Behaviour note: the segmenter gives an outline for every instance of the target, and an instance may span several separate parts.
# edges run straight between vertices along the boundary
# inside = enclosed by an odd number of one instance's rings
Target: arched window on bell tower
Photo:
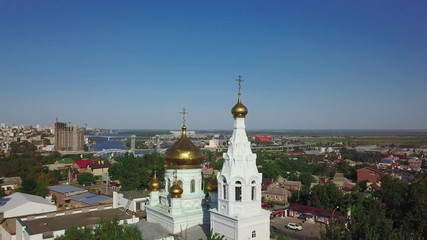
[[[191,180],[190,185],[190,192],[193,193],[195,192],[195,180],[193,180],[195,179]]]
[[[235,200],[237,201],[241,201],[242,199],[242,186],[240,181],[236,181],[235,184]]]
[[[253,181],[251,183],[251,200],[255,200],[256,198],[256,183],[257,182]]]
[[[227,183],[225,177],[223,180],[223,199],[226,200],[227,200]]]

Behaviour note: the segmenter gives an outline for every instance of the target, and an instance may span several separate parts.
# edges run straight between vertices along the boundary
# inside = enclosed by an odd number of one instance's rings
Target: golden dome
[[[217,192],[218,189],[217,180],[216,178],[212,177],[207,184],[207,188],[208,192]]]
[[[181,137],[168,149],[166,151],[164,155],[165,163],[165,168],[172,169],[188,169],[201,168],[201,164],[203,163],[203,156],[201,150],[195,145],[191,142],[187,135],[186,125],[183,125],[182,130]]]
[[[183,193],[183,190],[179,185],[177,181],[175,181],[173,185],[170,187],[169,192],[170,193],[172,198],[180,198],[182,193]]]
[[[243,118],[247,115],[248,111],[248,110],[244,104],[242,102],[239,95],[238,102],[233,107],[231,111],[235,119],[236,118]]]
[[[157,171],[154,171],[154,175],[152,179],[150,180],[149,185],[151,191],[159,191],[161,188],[161,182],[157,179],[156,172]]]

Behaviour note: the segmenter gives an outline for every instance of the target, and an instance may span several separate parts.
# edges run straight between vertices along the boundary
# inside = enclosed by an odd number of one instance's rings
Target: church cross
[[[180,112],[182,115],[183,125],[185,125],[186,119],[187,118],[185,118],[188,113],[189,112],[187,112],[185,107],[183,107],[182,110],[182,112]]]
[[[240,76],[239,74],[238,79],[235,80],[238,82],[238,95],[240,99],[241,93],[241,83],[245,81],[243,80],[241,74]]]

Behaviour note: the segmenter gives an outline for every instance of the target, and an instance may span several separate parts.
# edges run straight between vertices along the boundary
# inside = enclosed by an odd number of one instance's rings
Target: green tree
[[[37,179],[35,175],[31,174],[30,174],[23,179],[22,185],[20,189],[18,189],[18,191],[29,194],[36,195],[43,197],[47,196],[48,192],[48,189],[46,184],[42,181]]]
[[[310,193],[309,200],[310,200],[312,205],[319,208],[333,209],[337,206],[341,205],[343,199],[343,195],[342,193],[335,184],[331,183],[326,183],[328,184],[314,186],[311,190],[311,195]],[[340,209],[344,209],[346,208],[342,208]]]
[[[122,190],[131,190],[147,188],[153,171],[157,171],[157,176],[159,179],[163,179],[164,171],[164,161],[162,155],[154,152],[154,153],[145,154],[143,157],[136,157],[132,154],[127,154],[123,156],[116,159],[117,162],[109,168],[109,172],[111,179],[116,180],[120,180],[122,186]]]
[[[311,183],[315,182],[315,178],[314,177],[311,173],[307,172],[301,172],[299,176],[299,178],[302,184],[306,186],[310,186],[311,184]]]
[[[77,180],[78,184],[82,185],[91,184],[95,182],[95,178],[93,174],[88,172],[84,173],[81,173],[77,175]]]
[[[276,179],[281,175],[283,171],[281,171],[279,165],[277,161],[271,160],[266,160],[265,162],[264,160],[261,166],[260,171],[263,175],[263,177]]]
[[[221,160],[217,160],[213,162],[214,168],[216,170],[222,170],[223,165],[224,163],[224,159],[219,159]]]

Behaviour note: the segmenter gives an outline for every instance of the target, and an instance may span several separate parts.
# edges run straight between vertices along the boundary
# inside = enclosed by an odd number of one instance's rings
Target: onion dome
[[[183,189],[180,186],[176,180],[173,185],[170,187],[169,192],[170,193],[172,198],[181,198],[181,194],[183,193]]]
[[[231,111],[231,114],[232,112],[234,118],[245,118],[248,112],[248,110],[244,104],[242,102],[239,95],[238,101],[233,107]]]
[[[165,168],[170,169],[190,169],[201,168],[201,164],[203,163],[203,156],[201,150],[195,145],[191,142],[187,135],[187,130],[185,125],[183,125],[180,139],[179,139],[168,149],[166,151],[164,155],[165,163]]]
[[[149,185],[151,191],[159,191],[161,188],[161,183],[158,179],[156,175],[156,171],[154,171],[154,174],[152,179],[150,180]]]
[[[213,177],[212,177],[207,184],[207,188],[208,192],[217,192],[218,188],[217,179]]]

